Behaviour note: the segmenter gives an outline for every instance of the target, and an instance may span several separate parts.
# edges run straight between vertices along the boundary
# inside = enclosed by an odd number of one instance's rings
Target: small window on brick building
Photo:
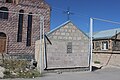
[[[23,19],[24,15],[21,13],[24,13],[24,10],[20,10],[19,12],[20,14],[19,15],[18,28],[17,41],[18,42],[22,42],[22,35],[23,23]]]
[[[67,45],[67,53],[72,53],[72,42],[68,42]]]
[[[6,0],[6,3],[12,3],[14,1],[12,0]]]
[[[31,46],[31,39],[32,27],[32,13],[29,13],[28,17],[28,21],[27,34],[27,41],[26,46]]]
[[[103,41],[102,44],[102,50],[108,50],[108,41]]]
[[[0,18],[3,19],[8,19],[8,11],[9,11],[7,7],[1,7],[0,10],[1,10],[0,13]]]

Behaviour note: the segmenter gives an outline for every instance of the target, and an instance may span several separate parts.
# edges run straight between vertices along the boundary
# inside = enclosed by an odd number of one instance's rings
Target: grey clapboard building
[[[47,43],[46,45],[46,49],[47,57],[46,55],[47,61],[46,60],[47,64],[46,62],[47,65],[47,69],[62,68],[69,68],[84,67],[88,67],[89,65],[88,61],[89,57],[88,59],[89,49],[89,39],[87,35],[73,24],[72,21],[68,21],[66,22],[54,29],[50,31],[47,35],[52,44]]]

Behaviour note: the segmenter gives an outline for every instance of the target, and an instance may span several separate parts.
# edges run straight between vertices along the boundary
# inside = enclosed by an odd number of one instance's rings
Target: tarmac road
[[[45,76],[32,79],[2,79],[5,80],[120,80],[120,68],[111,67],[107,68],[109,67],[105,68],[92,72],[87,71],[85,72],[65,72],[61,74],[53,73],[49,73],[45,74]]]

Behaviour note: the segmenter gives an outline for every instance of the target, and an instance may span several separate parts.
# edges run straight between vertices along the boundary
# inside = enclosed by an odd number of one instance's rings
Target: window
[[[3,19],[8,19],[8,12],[6,11],[9,11],[7,7],[1,7],[0,10],[1,10],[0,14],[0,18]],[[3,12],[2,13],[2,11],[3,11]],[[4,11],[5,11],[5,12],[4,13]]]
[[[12,3],[12,0],[6,0],[6,3]]]
[[[23,23],[23,19],[24,15],[23,14],[19,14],[19,15],[18,28],[17,41],[18,42],[22,42],[22,33]],[[24,10],[20,10],[19,13],[24,13]]]
[[[32,13],[28,13],[31,15],[28,15],[28,21],[27,34],[27,42],[26,46],[31,46],[31,38],[32,26]]]
[[[2,32],[0,32],[0,37],[6,37],[6,34]]]
[[[109,42],[105,41],[103,42],[102,43],[102,50],[107,50],[108,48],[108,43]]]
[[[94,43],[93,41],[92,47],[94,50]]]
[[[68,42],[67,47],[67,53],[72,53],[72,42]]]

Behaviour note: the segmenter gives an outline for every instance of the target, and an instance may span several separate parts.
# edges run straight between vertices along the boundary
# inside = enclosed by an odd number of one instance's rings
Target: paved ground
[[[46,76],[37,78],[31,79],[3,79],[6,80],[120,80],[120,68],[115,68],[111,67],[113,68],[106,68],[92,72],[65,72],[61,74],[53,73],[46,74],[44,75]]]

